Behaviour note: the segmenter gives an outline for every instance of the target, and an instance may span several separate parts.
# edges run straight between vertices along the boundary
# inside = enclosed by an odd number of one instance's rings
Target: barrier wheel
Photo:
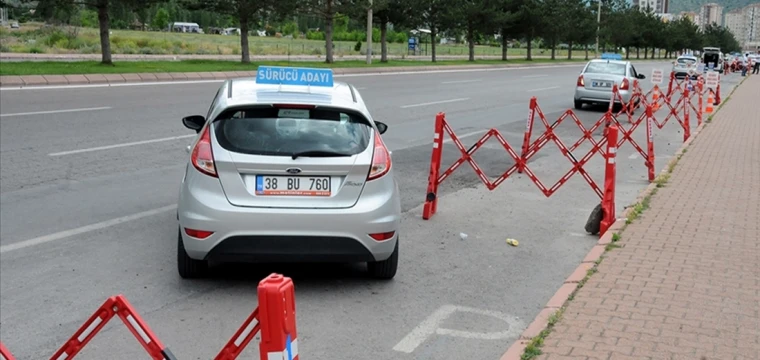
[[[178,231],[177,260],[178,269],[179,275],[183,278],[199,278],[206,274],[208,270],[208,262],[203,260],[197,260],[189,257],[184,247],[184,246],[180,231]]]
[[[368,271],[371,277],[378,279],[389,280],[394,278],[396,274],[397,270],[398,261],[399,253],[399,239],[397,238],[396,244],[393,252],[389,258],[383,261],[369,262],[367,263]]]
[[[583,107],[583,102],[579,100],[574,100],[574,108],[577,110],[581,110]]]
[[[596,235],[600,232],[601,222],[603,218],[603,212],[601,204],[598,204],[592,211],[586,223],[585,228],[586,232],[592,235]]]

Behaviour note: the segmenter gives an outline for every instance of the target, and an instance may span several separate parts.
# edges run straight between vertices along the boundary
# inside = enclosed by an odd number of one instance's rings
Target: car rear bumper
[[[280,262],[356,262],[385,260],[392,254],[397,240],[401,214],[398,188],[392,173],[366,184],[362,196],[352,208],[336,209],[258,208],[233,206],[228,202],[218,179],[201,174],[190,165],[181,186],[178,207],[178,215],[182,239],[188,256],[195,259],[227,261]],[[186,234],[185,228],[214,232],[206,239],[197,239]],[[389,240],[376,241],[368,234],[396,232]],[[376,191],[383,187],[388,191]]]
[[[576,100],[584,102],[601,103],[605,103],[609,104],[610,100],[612,96],[612,89],[600,90],[595,90],[587,89],[583,87],[576,87],[574,98]],[[628,103],[631,98],[631,92],[628,90],[618,90],[623,100],[623,102]],[[616,97],[614,101],[615,103],[619,104],[621,103],[620,99]]]

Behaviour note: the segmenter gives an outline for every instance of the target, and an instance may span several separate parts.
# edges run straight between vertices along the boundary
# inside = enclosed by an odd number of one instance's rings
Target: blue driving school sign
[[[333,87],[333,73],[331,69],[303,68],[291,67],[258,66],[256,77],[256,82],[260,84],[281,85],[295,85],[308,86]]]
[[[606,60],[622,60],[622,56],[621,54],[613,53],[604,53],[601,55],[601,59]]]

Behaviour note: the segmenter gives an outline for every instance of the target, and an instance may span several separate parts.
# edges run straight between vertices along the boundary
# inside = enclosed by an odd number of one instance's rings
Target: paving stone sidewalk
[[[623,247],[609,251],[597,271],[568,304],[563,316],[545,340],[541,360],[575,359],[615,359],[760,360],[760,114],[758,106],[760,99],[760,76],[752,76],[745,81],[693,142],[676,166],[667,183],[651,199],[650,208],[623,231],[619,243]]]

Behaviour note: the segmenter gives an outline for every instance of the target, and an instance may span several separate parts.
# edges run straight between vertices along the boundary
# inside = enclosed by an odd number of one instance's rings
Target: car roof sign
[[[260,84],[279,85],[287,85],[325,87],[333,87],[333,70],[327,69],[289,67],[259,66],[257,70],[256,83]]]
[[[622,60],[622,55],[614,53],[604,53],[601,55],[601,59],[606,60]]]

